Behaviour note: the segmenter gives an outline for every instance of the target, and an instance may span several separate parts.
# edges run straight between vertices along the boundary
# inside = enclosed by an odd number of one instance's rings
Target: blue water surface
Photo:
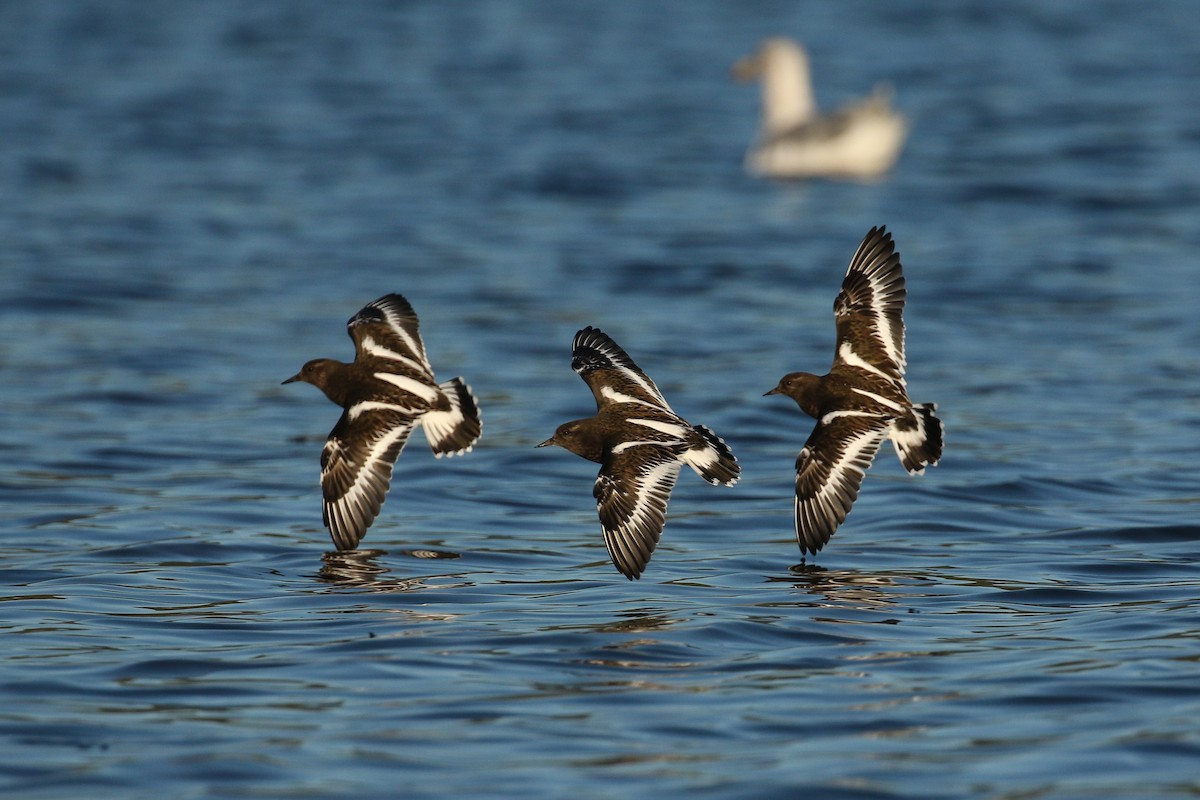
[[[11,798],[227,798],[510,796],[557,798],[1179,798],[1200,796],[1200,125],[1200,22],[1192,3],[675,2],[113,2],[11,0],[0,5],[0,509],[0,631],[0,792]],[[877,223],[893,230],[907,272],[909,385],[914,400],[937,402],[948,429],[944,460],[914,480],[883,450],[848,521],[820,556],[803,563],[791,530],[792,464],[813,423],[784,399],[760,397],[788,370],[825,371],[833,352],[832,300],[857,241]],[[439,377],[464,376],[484,409],[484,438],[466,458],[433,460],[418,433],[400,459],[389,503],[357,553],[335,554],[321,523],[317,457],[339,411],[310,386],[278,384],[311,357],[351,357],[344,321],[369,300],[396,290],[414,303]],[[726,438],[745,473],[732,490],[681,475],[662,543],[642,581],[628,583],[607,561],[590,492],[596,466],[557,449],[534,449],[560,422],[592,412],[590,391],[569,369],[570,337],[585,324],[603,327],[653,376],[678,412]],[[829,108],[889,81],[913,131],[895,172],[876,183],[775,183],[746,176],[740,162],[757,126],[758,90],[729,80],[731,62],[778,33],[807,43],[821,105]]]

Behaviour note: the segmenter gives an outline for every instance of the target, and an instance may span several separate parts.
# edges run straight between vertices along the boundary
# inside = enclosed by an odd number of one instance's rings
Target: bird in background
[[[745,159],[745,166],[752,174],[772,178],[795,179],[824,176],[865,180],[879,177],[891,169],[898,157],[908,133],[907,120],[891,108],[891,90],[885,85],[878,85],[869,96],[846,105],[827,115],[819,115],[813,91],[808,55],[799,44],[787,38],[776,37],[765,40],[754,55],[739,60],[733,67],[733,76],[741,82],[760,80],[762,88],[761,128]]]
[[[903,466],[911,474],[921,474],[926,466],[936,465],[942,456],[944,428],[933,403],[913,404],[908,397],[905,379],[905,333],[902,313],[906,294],[900,259],[890,235],[883,226],[869,230],[853,257],[833,306],[837,335],[833,365],[825,376],[796,371],[785,375],[767,395],[781,394],[794,399],[802,411],[818,421],[796,460],[795,503],[795,532],[802,553],[818,553],[851,511],[866,472],[883,440],[890,439]]]
[[[614,566],[631,581],[640,577],[647,565],[663,531],[669,497],[684,463],[711,484],[735,485],[741,470],[729,447],[706,426],[690,424],[673,411],[656,385],[607,334],[590,326],[578,331],[573,341],[572,367],[590,387],[597,403],[597,415],[561,424],[552,437],[537,446],[557,445],[601,466],[593,491],[606,546]]]
[[[323,520],[338,550],[355,549],[378,515],[389,488],[394,465],[415,426],[420,425],[436,458],[470,452],[483,430],[478,405],[468,386],[458,377],[438,384],[427,358],[419,330],[419,320],[410,303],[401,294],[388,294],[363,307],[346,324],[355,347],[355,360],[348,364],[330,359],[312,359],[283,384],[300,381],[313,384],[344,411],[328,436],[321,455],[321,482],[323,498]]]

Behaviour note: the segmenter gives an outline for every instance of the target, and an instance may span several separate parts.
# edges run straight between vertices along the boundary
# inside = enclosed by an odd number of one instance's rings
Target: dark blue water
[[[1,532],[0,790],[7,797],[437,797],[1175,798],[1200,796],[1200,113],[1200,26],[1192,2],[947,4],[646,2],[177,3],[12,1],[0,5],[0,474]],[[914,480],[884,451],[847,523],[819,557],[802,566],[791,530],[792,463],[812,424],[785,401],[760,397],[787,370],[824,371],[833,353],[832,300],[857,240],[880,222],[894,230],[909,281],[909,385],[915,401],[938,401],[949,435],[943,464]],[[308,358],[351,356],[343,322],[367,301],[397,290],[416,305],[438,375],[464,375],[483,404],[485,438],[467,458],[434,461],[417,436],[400,461],[391,497],[358,554],[331,555],[316,484],[320,445],[338,411],[309,386],[278,386]],[[570,336],[587,323],[607,329],[657,381],[678,412],[724,435],[743,462],[744,480],[730,491],[681,475],[663,542],[642,581],[627,583],[607,561],[590,495],[595,466],[564,452],[533,449],[561,421],[591,413],[591,394],[569,367]],[[914,130],[895,173],[879,183],[771,184],[746,177],[739,162],[756,126],[757,91],[728,81],[729,64],[778,32],[809,45],[821,104],[832,107],[888,79]]]

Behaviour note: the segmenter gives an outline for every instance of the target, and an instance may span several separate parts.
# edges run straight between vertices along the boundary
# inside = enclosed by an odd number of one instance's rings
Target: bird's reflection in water
[[[615,612],[614,618],[585,622],[573,622],[569,624],[551,624],[542,629],[548,631],[570,631],[581,630],[607,634],[642,634],[661,631],[684,621],[683,617],[678,615],[672,616],[660,610],[645,608],[636,608]]]
[[[316,577],[319,581],[341,588],[365,589],[376,592],[403,592],[416,590],[425,586],[429,576],[410,578],[389,577],[392,569],[376,562],[379,557],[386,555],[388,551],[373,549],[327,552],[322,557],[322,565]],[[426,559],[456,559],[460,557],[458,553],[423,549],[397,551],[397,555]]]
[[[459,553],[448,551],[425,549],[397,550],[397,554],[420,559],[436,560],[441,559],[451,560],[462,558]]]
[[[791,583],[794,589],[809,596],[802,600],[771,603],[766,605],[805,605],[815,607],[833,607],[852,608],[865,611],[880,611],[894,608],[906,596],[894,591],[915,578],[888,574],[875,574],[843,569],[829,569],[816,565],[801,563],[790,568],[787,576],[767,576],[767,582]]]
[[[695,661],[689,657],[687,648],[680,648],[677,642],[670,643],[657,635],[684,621],[679,615],[673,616],[660,610],[640,608],[618,612],[615,619],[583,626],[603,636],[597,638],[594,646],[580,660],[581,664],[595,667],[644,670],[664,670],[671,671],[695,667]],[[603,685],[607,688],[617,685],[636,686],[641,689],[656,689],[656,685],[641,675],[634,680],[615,679],[610,676],[604,678]]]
[[[648,609],[635,609],[620,612],[616,615],[618,619],[592,625],[593,630],[604,633],[646,633],[663,630],[684,620]]]

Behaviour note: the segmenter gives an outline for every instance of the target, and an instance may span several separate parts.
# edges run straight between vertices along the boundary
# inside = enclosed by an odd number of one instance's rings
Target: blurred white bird
[[[866,179],[878,177],[889,170],[897,159],[907,134],[907,120],[891,108],[891,91],[886,85],[878,85],[868,97],[846,105],[825,116],[818,115],[812,88],[808,56],[800,45],[789,39],[778,37],[765,40],[754,55],[739,60],[733,67],[734,77],[740,81],[760,80],[763,88],[761,132],[746,156],[746,170],[763,177],[798,178],[821,176]]]

